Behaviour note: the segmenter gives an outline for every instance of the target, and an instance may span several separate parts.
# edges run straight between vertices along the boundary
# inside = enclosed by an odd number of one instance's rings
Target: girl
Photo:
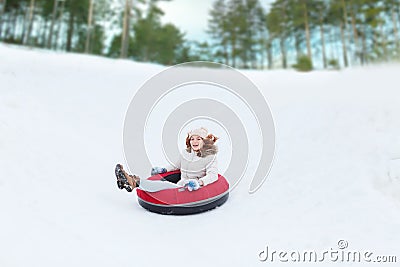
[[[130,192],[137,187],[145,191],[154,192],[166,189],[182,187],[187,186],[190,191],[199,189],[201,186],[205,186],[218,180],[218,168],[216,156],[218,150],[214,143],[219,139],[212,134],[208,134],[207,128],[201,128],[190,131],[186,139],[186,149],[182,151],[178,161],[174,166],[170,166],[166,168],[153,168],[152,175],[180,169],[180,179],[176,184],[165,180],[157,181],[142,179],[135,175],[130,175],[126,173],[121,165],[117,164],[115,171],[117,178],[117,184],[120,189],[125,189]]]

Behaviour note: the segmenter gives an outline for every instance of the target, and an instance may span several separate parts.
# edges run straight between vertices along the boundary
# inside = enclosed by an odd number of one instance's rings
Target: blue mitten
[[[153,167],[151,171],[151,174],[152,176],[157,174],[161,174],[167,172],[166,168],[158,167]]]
[[[199,181],[196,179],[189,179],[186,184],[189,191],[194,191],[199,189],[200,187]]]

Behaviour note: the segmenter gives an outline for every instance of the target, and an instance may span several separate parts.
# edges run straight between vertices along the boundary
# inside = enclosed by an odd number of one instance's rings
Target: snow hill
[[[122,150],[122,127],[126,109],[135,91],[149,78],[165,68],[161,66],[81,55],[34,50],[0,44],[0,212],[0,266],[142,266],[271,266],[272,262],[259,260],[258,255],[267,245],[271,250],[294,251],[314,250],[321,253],[326,250],[337,249],[337,241],[342,240],[348,241],[348,249],[355,251],[370,251],[377,255],[395,255],[399,263],[400,189],[400,141],[400,65],[388,65],[340,71],[317,71],[305,74],[292,71],[244,71],[258,85],[271,107],[276,122],[277,144],[276,158],[269,177],[259,191],[251,195],[247,193],[250,177],[244,179],[225,205],[215,210],[198,215],[180,217],[156,215],[146,211],[138,205],[135,194],[119,191],[116,187],[113,171],[115,163],[124,162]],[[275,259],[273,266],[310,266],[310,263],[289,262],[281,263]],[[333,266],[330,260],[311,265],[322,266]],[[358,264],[342,263],[344,267]]]

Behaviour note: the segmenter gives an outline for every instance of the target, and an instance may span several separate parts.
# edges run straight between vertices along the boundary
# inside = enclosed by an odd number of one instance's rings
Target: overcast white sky
[[[206,33],[208,18],[209,20],[209,10],[211,9],[212,5],[215,0],[203,0],[199,1],[189,0],[173,0],[170,2],[166,2],[160,1],[159,6],[165,13],[165,14],[162,20],[164,23],[171,22],[185,32],[187,40],[192,40],[205,41],[208,37]],[[267,10],[269,6],[275,0],[259,0]]]

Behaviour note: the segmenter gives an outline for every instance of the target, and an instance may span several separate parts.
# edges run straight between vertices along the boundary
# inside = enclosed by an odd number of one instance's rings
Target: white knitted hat
[[[188,134],[190,139],[193,135],[197,135],[203,138],[203,139],[207,137],[208,135],[208,130],[206,128],[202,127],[198,129],[195,129],[191,131]]]

